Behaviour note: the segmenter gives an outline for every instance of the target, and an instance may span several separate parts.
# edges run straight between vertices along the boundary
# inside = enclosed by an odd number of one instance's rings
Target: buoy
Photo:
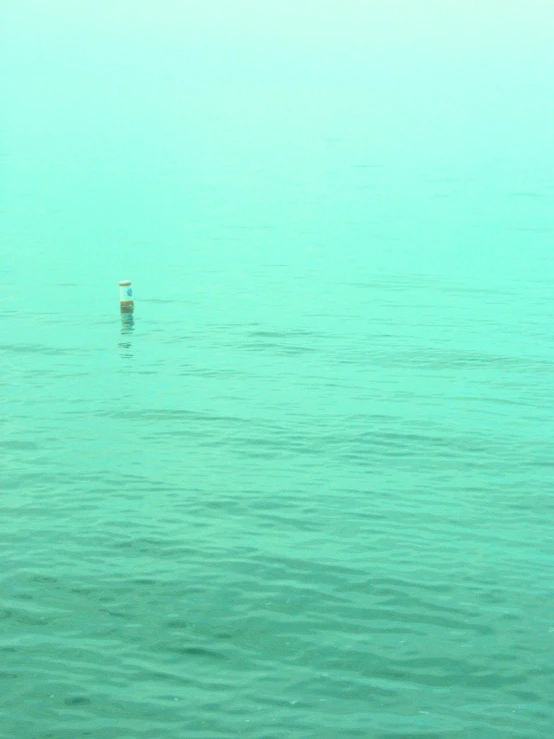
[[[122,313],[132,313],[134,309],[134,305],[132,284],[130,280],[123,280],[119,282],[120,300],[120,307]]]

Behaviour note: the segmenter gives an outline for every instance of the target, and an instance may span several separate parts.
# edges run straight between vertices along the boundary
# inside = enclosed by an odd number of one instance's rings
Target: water
[[[417,14],[398,1],[393,8],[412,15],[401,29],[391,6],[321,8],[308,27],[287,8],[212,5],[213,14],[187,7],[89,4],[59,16],[36,2],[9,7],[2,36],[4,120],[0,227],[1,405],[0,735],[2,739],[273,738],[551,737],[553,724],[552,520],[554,375],[551,239],[553,234],[552,103],[543,93],[552,54],[539,6],[513,6],[500,17],[472,8],[438,28],[429,22],[438,6],[424,2]],[[119,316],[117,282],[131,277],[137,298],[134,317]]]

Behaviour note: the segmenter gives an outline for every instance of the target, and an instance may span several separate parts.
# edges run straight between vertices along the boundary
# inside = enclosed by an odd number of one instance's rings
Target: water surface
[[[211,6],[214,13],[169,6],[85,4],[78,15],[28,1],[6,12],[1,90],[4,101],[0,227],[1,415],[0,734],[8,739],[328,738],[551,737],[553,722],[552,522],[554,374],[551,239],[553,228],[552,104],[543,87],[552,57],[538,4],[495,17],[477,9],[437,21],[436,4],[422,3],[420,16],[403,4],[314,9],[313,25],[300,24],[292,9]],[[119,316],[117,281],[132,278],[137,298],[134,317]]]

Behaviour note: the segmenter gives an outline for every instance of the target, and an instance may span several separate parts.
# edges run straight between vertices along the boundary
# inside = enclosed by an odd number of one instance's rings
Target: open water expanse
[[[0,249],[0,739],[548,739],[554,735],[553,496],[554,474],[554,202],[553,103],[545,88],[554,61],[541,3],[515,4],[501,18],[471,5],[458,17],[437,16],[438,3],[422,2],[420,17],[406,3],[314,6],[314,26],[272,6],[252,20],[249,3],[208,5],[214,12],[169,4],[84,2],[79,10],[27,0],[9,4],[3,32]],[[134,315],[119,315],[118,280],[132,278],[136,300]]]

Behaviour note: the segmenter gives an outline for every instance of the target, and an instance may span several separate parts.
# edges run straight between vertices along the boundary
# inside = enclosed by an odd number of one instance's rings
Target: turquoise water
[[[2,118],[0,216],[1,417],[0,736],[4,739],[158,739],[250,737],[254,739],[549,738],[553,731],[552,525],[554,374],[552,315],[554,201],[553,102],[547,94],[552,58],[548,8],[536,2],[445,12],[446,4],[422,2],[417,12],[407,3],[286,6],[213,3],[202,9],[168,3],[83,3],[71,8],[25,0],[9,4],[0,34]],[[134,317],[119,315],[117,282],[132,278],[137,302]]]

